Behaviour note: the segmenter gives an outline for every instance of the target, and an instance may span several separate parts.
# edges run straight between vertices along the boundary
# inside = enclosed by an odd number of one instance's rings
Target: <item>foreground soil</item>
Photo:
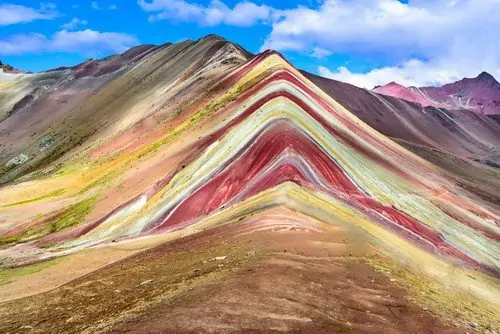
[[[261,333],[278,332],[301,333],[398,333],[465,333],[464,329],[456,327],[409,301],[405,291],[393,278],[374,270],[365,259],[374,254],[374,249],[357,235],[340,230],[316,231],[298,227],[238,223],[224,226],[167,243],[112,264],[51,291],[0,304],[0,332],[5,333],[207,333]]]

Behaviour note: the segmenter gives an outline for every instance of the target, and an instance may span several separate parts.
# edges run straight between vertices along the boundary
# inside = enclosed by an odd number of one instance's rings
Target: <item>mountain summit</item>
[[[396,97],[412,102],[418,103],[425,107],[431,105],[430,101],[423,96],[418,91],[415,87],[406,87],[395,82],[390,82],[389,84],[382,86],[377,87],[373,89],[373,91],[382,94]]]
[[[494,76],[489,73],[485,71],[483,71],[476,77],[476,81],[486,83],[490,83],[499,84],[497,80],[494,77]]]

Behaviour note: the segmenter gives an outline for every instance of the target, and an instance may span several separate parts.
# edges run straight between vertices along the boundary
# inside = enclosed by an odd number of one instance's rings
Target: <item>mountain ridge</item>
[[[269,50],[253,56],[233,44],[214,37],[164,46],[141,57],[115,57],[85,63],[81,68],[37,74],[0,86],[0,98],[20,99],[12,113],[1,122],[0,189],[0,265],[5,272],[0,281],[0,332],[16,332],[21,328],[41,332],[210,332],[223,330],[264,333],[272,329],[303,332],[363,332],[367,331],[460,333],[474,329],[496,328],[499,293],[500,262],[498,258],[500,181],[496,170],[466,159],[485,157],[495,139],[496,123],[469,110],[457,112],[428,108],[299,71],[280,54]],[[418,146],[424,153],[408,148],[421,142],[450,150],[463,158]],[[407,144],[386,134],[392,130],[401,136],[410,130],[412,142]],[[433,137],[432,129],[444,132]]]
[[[10,73],[17,74],[28,73],[21,70],[17,69],[10,65],[3,63],[0,59],[0,69],[5,73]]]
[[[363,110],[356,107],[352,109],[356,115],[378,130],[391,137],[442,150],[460,156],[473,159],[493,165],[498,164],[498,157],[489,153],[489,148],[499,144],[495,140],[498,136],[497,123],[481,116],[474,116],[464,109],[460,112],[451,110],[456,121],[452,122],[429,109],[424,123],[416,118],[421,111],[413,111],[415,107],[391,101],[384,102],[389,103],[395,111],[402,112],[403,117],[408,117],[404,110],[412,110],[410,118],[403,122],[403,126],[387,126],[368,114]],[[208,43],[221,52],[220,57],[224,57],[224,52],[238,54],[236,63],[250,60],[253,55],[240,46],[216,35],[208,35],[195,41],[188,40],[180,43],[174,44],[167,43],[161,46],[149,45],[139,45],[128,50],[123,53],[98,60],[91,60],[72,67],[64,67],[51,70],[36,75],[33,79],[43,82],[43,90],[36,88],[22,88],[29,91],[28,95],[10,98],[8,103],[4,104],[4,118],[19,112],[38,100],[45,90],[60,89],[60,85],[67,86],[72,82],[76,83],[80,78],[92,78],[97,84],[96,89],[134,66],[155,53],[175,47],[175,50],[187,50],[195,46],[199,43]],[[346,107],[352,107],[352,100],[339,95],[346,86],[334,84],[338,92],[333,94],[334,98],[340,99]],[[428,137],[424,126],[437,128],[433,132],[437,138]],[[368,100],[372,98],[354,88],[353,96],[359,95]],[[423,104],[419,95],[412,91],[415,102]],[[407,122],[414,123],[410,129],[405,130]],[[207,49],[207,56],[213,57],[213,53]],[[275,53],[287,61],[283,56],[276,52],[271,50],[267,52]],[[328,80],[312,80],[317,84]],[[227,59],[227,65],[231,66],[232,60]],[[392,86],[397,85],[398,89],[404,88],[392,82]],[[11,159],[19,159],[15,155],[11,155]],[[191,71],[197,71],[196,67],[192,67]],[[12,164],[16,160],[11,160],[11,166],[16,167]],[[381,107],[385,110],[391,110],[386,107]],[[408,98],[402,100],[413,100]],[[5,145],[3,149],[6,154]],[[350,91],[350,87],[345,90]],[[450,134],[450,129],[454,129]]]
[[[484,71],[474,78],[464,78],[455,82],[443,85],[439,87],[430,86],[426,87],[407,87],[401,86],[396,89],[393,83],[374,88],[374,92],[399,98],[418,103],[425,107],[432,106],[439,108],[456,109],[471,109],[481,114],[490,115],[496,115],[500,114],[500,84],[492,75]]]

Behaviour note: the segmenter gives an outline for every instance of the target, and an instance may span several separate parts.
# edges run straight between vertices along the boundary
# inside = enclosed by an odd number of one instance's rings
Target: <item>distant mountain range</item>
[[[500,114],[500,84],[490,73],[483,72],[474,78],[467,78],[439,87],[406,87],[394,82],[373,89],[377,93],[395,97],[420,104],[425,107],[432,106],[440,108],[455,109],[470,109],[485,115],[496,115]]]
[[[15,74],[26,73],[23,71],[15,68],[10,65],[3,63],[0,59],[0,69],[5,73],[13,73]]]

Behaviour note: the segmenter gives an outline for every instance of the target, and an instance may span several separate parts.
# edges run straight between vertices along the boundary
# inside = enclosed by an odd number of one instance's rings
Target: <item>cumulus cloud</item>
[[[25,23],[30,22],[36,20],[48,20],[56,18],[58,14],[55,9],[57,9],[53,3],[41,3],[39,9],[28,7],[22,5],[10,4],[6,3],[4,4],[0,4],[0,26],[3,26],[21,23]]]
[[[318,71],[322,76],[350,83],[363,88],[371,89],[375,86],[380,85],[384,85],[393,81],[406,86],[414,86],[418,87],[429,86],[439,86],[462,79],[464,77],[474,77],[483,71],[487,71],[497,78],[500,78],[500,58],[494,42],[490,44],[485,44],[479,51],[473,47],[468,49],[450,47],[450,51],[444,53],[426,60],[411,59],[400,62],[395,65],[378,68],[362,73],[356,73],[343,66],[333,70],[320,66]]]
[[[497,16],[500,11],[500,0],[440,0],[415,0],[403,2],[395,0],[323,0],[314,8],[300,6],[285,10],[279,10],[264,4],[259,5],[247,0],[238,3],[231,8],[220,0],[213,0],[207,5],[185,0],[138,0],[138,4],[146,11],[151,13],[149,21],[166,20],[193,22],[206,26],[223,24],[237,26],[248,26],[259,24],[272,24],[272,30],[260,50],[296,51],[320,59],[336,54],[353,56],[359,58],[368,57],[373,60],[381,60],[392,65],[362,73],[351,72],[348,67],[329,69],[323,67],[317,68],[320,74],[369,88],[392,81],[407,85],[440,85],[466,76],[473,77],[483,70],[500,77],[500,40],[497,36],[500,23]]]
[[[412,59],[397,66],[391,66],[374,69],[365,73],[353,73],[346,67],[342,66],[334,71],[322,66],[318,67],[318,71],[321,76],[350,83],[359,87],[370,89],[379,85],[384,85],[393,81],[406,86],[429,86],[437,84],[442,84],[452,82],[461,76],[461,71],[457,68],[448,68],[439,64],[435,64],[424,62],[416,59]]]
[[[81,20],[75,17],[68,23],[62,25],[61,27],[66,30],[72,30],[76,28],[77,26],[82,25],[84,26],[88,24],[88,21],[86,20]]]
[[[317,9],[302,7],[286,11],[282,20],[275,22],[271,33],[262,48],[294,49],[298,51],[308,48],[312,45],[319,45],[323,48],[336,52],[379,53],[389,56],[409,56],[416,53],[425,55],[438,53],[443,49],[442,41],[453,38],[456,32],[463,30],[463,23],[472,22],[478,18],[471,18],[471,12],[463,8],[465,4],[476,12],[485,14],[491,9],[484,5],[478,7],[476,1],[469,0],[455,1],[445,0],[441,1],[421,0],[411,1],[407,4],[392,0],[353,0],[349,1],[333,0],[325,0],[323,4]],[[498,4],[498,0],[483,0],[487,4]],[[289,46],[292,41],[294,48]]]
[[[188,22],[195,22],[201,25],[208,26],[214,26],[222,24],[237,26],[249,26],[263,22],[270,23],[275,20],[281,15],[280,11],[266,5],[258,5],[249,1],[243,1],[238,3],[232,8],[228,7],[226,4],[219,0],[213,0],[206,6],[182,0],[153,0],[149,1],[143,0],[139,0],[138,3],[143,10],[153,13],[149,18],[150,21],[169,20],[174,20]]]
[[[0,55],[8,55],[35,54],[45,52],[61,52],[76,53],[88,55],[96,55],[103,52],[121,52],[139,43],[135,37],[127,34],[114,32],[101,32],[88,29],[76,31],[61,30],[49,37],[37,33],[12,35],[4,39],[0,39]]]
[[[384,59],[395,65],[372,70],[366,73],[354,73],[345,67],[332,70],[322,67],[317,70],[326,76],[369,88],[392,81],[397,81],[406,85],[437,85],[460,79],[465,76],[474,76],[485,69],[495,75],[500,75],[500,40],[496,35],[500,25],[498,17],[500,10],[500,0],[484,0],[480,2],[472,0],[414,0],[407,3],[391,0],[326,0],[316,9],[301,7],[284,11],[280,19],[273,22],[272,30],[261,49],[269,48],[284,51],[306,52],[315,56],[314,47],[332,53]]]

